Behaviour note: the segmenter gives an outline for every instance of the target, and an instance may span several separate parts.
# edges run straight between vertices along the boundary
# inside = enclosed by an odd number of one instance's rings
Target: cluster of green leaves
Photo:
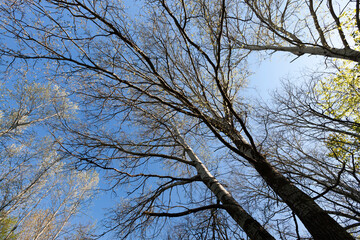
[[[340,25],[343,31],[345,31],[349,37],[353,42],[354,45],[355,43],[355,49],[358,50],[359,50],[360,38],[359,30],[358,30],[355,17],[354,17],[356,14],[356,9],[352,9],[352,10],[342,12],[339,17],[341,21],[341,23]]]
[[[10,240],[17,239],[17,235],[16,234],[12,234],[12,235],[8,237],[9,233],[11,232],[15,225],[17,221],[16,218],[6,216],[0,213],[0,239],[8,239]]]
[[[345,60],[339,68],[339,72],[334,76],[325,79],[319,82],[317,86],[317,90],[320,96],[320,104],[324,111],[324,115],[328,116],[330,120],[337,121],[345,126],[346,126],[343,132],[335,132],[330,134],[326,140],[326,144],[330,151],[329,156],[334,157],[342,161],[347,161],[351,160],[360,163],[360,103],[360,64],[354,64]]]

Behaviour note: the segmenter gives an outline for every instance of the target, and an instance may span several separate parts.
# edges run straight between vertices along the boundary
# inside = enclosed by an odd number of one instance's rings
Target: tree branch
[[[161,217],[179,217],[205,210],[212,209],[225,209],[224,205],[218,204],[213,204],[211,205],[205,206],[197,208],[192,209],[188,209],[187,211],[175,213],[168,213],[164,212],[160,213],[156,213],[148,211],[145,211],[142,213],[150,216]]]

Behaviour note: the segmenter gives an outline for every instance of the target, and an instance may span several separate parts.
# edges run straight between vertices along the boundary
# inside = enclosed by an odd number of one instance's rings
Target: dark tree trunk
[[[308,195],[295,186],[269,163],[264,156],[254,151],[251,145],[240,140],[235,140],[234,142],[239,150],[243,155],[254,167],[260,175],[274,191],[292,210],[296,214],[313,237],[319,240],[353,240],[354,238],[332,218]]]
[[[229,214],[244,231],[252,240],[271,240],[275,238],[268,233],[252,216],[248,214],[223,186],[210,172],[189,146],[178,132],[179,140],[186,150],[186,152],[194,164],[196,168],[197,172],[201,179],[208,188],[213,192],[217,199],[221,201],[225,209]]]

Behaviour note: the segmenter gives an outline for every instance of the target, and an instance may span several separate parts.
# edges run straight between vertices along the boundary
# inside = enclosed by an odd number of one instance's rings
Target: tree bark
[[[251,145],[240,140],[235,140],[234,142],[237,147],[245,156],[254,167],[260,175],[274,191],[292,210],[296,214],[313,237],[319,240],[349,240],[354,239],[351,235],[332,218],[309,196],[295,186],[269,163],[264,156],[253,150]]]
[[[229,214],[239,225],[250,238],[254,240],[270,240],[275,238],[268,233],[252,216],[248,214],[232,196],[210,172],[197,156],[195,154],[179,133],[178,132],[178,137],[179,141],[184,147],[186,152],[189,157],[193,162],[201,179],[204,183],[214,194],[217,198],[223,204],[225,209]]]
[[[349,48],[349,49],[343,48],[345,49],[335,48],[329,48],[317,46],[297,46],[293,47],[289,46],[282,46],[262,45],[264,46],[258,45],[250,45],[246,44],[238,43],[240,48],[246,49],[254,51],[265,51],[267,50],[288,52],[294,54],[298,56],[305,54],[320,56],[335,58],[350,60],[356,62],[360,62],[360,52]]]

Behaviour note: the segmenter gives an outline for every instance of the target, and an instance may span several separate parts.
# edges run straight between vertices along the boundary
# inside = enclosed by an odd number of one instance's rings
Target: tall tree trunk
[[[233,142],[242,154],[242,156],[248,160],[254,167],[260,175],[274,191],[292,210],[296,214],[313,237],[320,240],[349,240],[354,239],[351,235],[332,218],[308,195],[295,186],[269,163],[264,156],[255,151],[252,146],[237,136],[237,139],[234,139],[234,134],[232,134]]]
[[[190,147],[178,132],[178,137],[180,142],[183,146],[186,152],[189,157],[194,163],[198,173],[204,183],[214,194],[221,202],[224,206],[225,209],[229,214],[239,225],[250,238],[254,240],[270,240],[275,238],[268,233],[252,216],[248,214],[223,186],[219,182],[209,171],[206,167],[196,155]]]

